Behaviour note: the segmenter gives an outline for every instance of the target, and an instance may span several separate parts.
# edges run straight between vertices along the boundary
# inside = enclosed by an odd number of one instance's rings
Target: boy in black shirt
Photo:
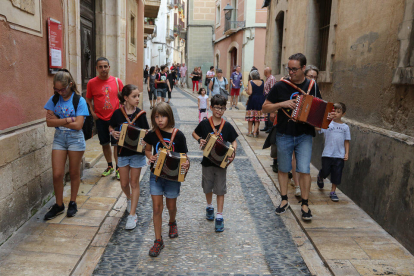
[[[310,165],[312,150],[312,139],[315,135],[315,129],[310,125],[292,121],[282,110],[277,113],[277,132],[276,139],[278,162],[278,178],[280,185],[282,200],[281,204],[276,209],[276,214],[280,215],[286,211],[289,206],[287,195],[288,175],[292,168],[292,155],[294,151],[297,162],[296,171],[300,173],[300,185],[302,197],[302,219],[311,221],[312,217],[311,211],[308,207],[308,200],[311,182],[310,169]],[[268,113],[272,113],[280,109],[284,109],[289,115],[296,106],[296,96],[300,95],[298,90],[283,81],[278,81],[270,91],[264,104],[262,111]],[[302,90],[306,92],[310,89],[310,95],[321,98],[321,95],[316,83],[310,88],[311,81],[305,77],[304,71],[306,66],[306,57],[300,52],[289,57],[289,60],[287,69],[290,77],[289,81]]]
[[[207,199],[206,218],[208,220],[214,220],[214,209],[212,203],[212,199],[213,193],[217,195],[217,214],[215,222],[215,232],[224,232],[224,220],[222,215],[224,203],[224,196],[227,192],[226,183],[227,168],[222,168],[214,164],[204,156],[201,163],[202,165],[202,186]],[[217,132],[220,128],[223,114],[226,109],[227,100],[222,95],[216,95],[211,98],[211,103],[210,108],[212,112],[212,122],[214,125]],[[231,163],[234,159],[237,146],[237,140],[238,134],[230,123],[226,122],[225,123],[219,136],[219,138],[226,142],[230,142],[234,149],[234,154],[228,159]],[[206,138],[209,133],[214,134],[215,132],[212,127],[209,120],[205,119],[199,123],[192,135],[199,143],[202,148],[206,142]]]

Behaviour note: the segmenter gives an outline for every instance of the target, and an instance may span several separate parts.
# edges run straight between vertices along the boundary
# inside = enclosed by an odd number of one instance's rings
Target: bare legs
[[[163,196],[161,195],[152,195],[153,207],[153,219],[155,236],[157,240],[161,239],[162,216],[163,208]],[[170,217],[169,222],[174,222],[176,218],[177,209],[176,204],[177,198],[166,198],[166,203],[169,214]]]

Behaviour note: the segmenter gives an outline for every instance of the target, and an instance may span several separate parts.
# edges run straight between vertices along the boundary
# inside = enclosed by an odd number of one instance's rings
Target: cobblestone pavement
[[[158,258],[149,257],[148,252],[153,243],[154,235],[152,220],[152,204],[149,192],[149,170],[146,171],[141,183],[141,195],[138,207],[138,226],[132,231],[125,231],[126,215],[122,218],[93,274],[96,275],[310,275],[308,270],[281,218],[274,213],[274,206],[251,163],[259,161],[248,159],[244,148],[239,143],[237,157],[228,170],[227,182],[228,186],[224,209],[225,230],[222,234],[214,232],[214,222],[205,220],[205,198],[201,188],[200,165],[202,154],[191,134],[197,124],[197,104],[195,100],[183,92],[174,90],[173,94],[172,105],[175,116],[177,127],[185,133],[189,150],[189,156],[192,163],[191,168],[181,189],[181,194],[178,200],[178,211],[177,218],[179,237],[175,239],[168,239],[168,211],[164,208],[163,223],[163,234],[165,246]]]

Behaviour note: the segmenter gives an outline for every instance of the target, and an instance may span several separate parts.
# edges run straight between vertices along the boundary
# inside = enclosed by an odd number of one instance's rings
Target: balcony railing
[[[245,21],[236,21],[226,20],[225,22],[225,26],[224,33],[227,35],[231,34],[238,31],[238,29],[246,27],[245,26]]]
[[[174,31],[170,29],[168,31],[167,29],[166,40],[169,41],[173,41],[174,39]]]

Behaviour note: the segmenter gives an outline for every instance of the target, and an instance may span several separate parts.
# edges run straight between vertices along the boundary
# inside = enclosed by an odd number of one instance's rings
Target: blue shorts
[[[82,130],[77,131],[71,130],[64,130],[56,129],[54,136],[53,147],[52,145],[52,150],[78,151],[85,151],[86,147],[86,145],[83,132]]]
[[[122,156],[118,157],[118,161],[117,165],[120,167],[124,167],[129,166],[132,168],[141,168],[145,166],[146,164],[146,159],[145,155],[135,154],[134,155],[128,156]]]
[[[292,171],[292,158],[293,152],[295,152],[296,162],[296,172],[308,174],[310,173],[310,164],[311,160],[312,150],[313,136],[305,134],[298,136],[294,136],[282,134],[277,131],[276,138],[277,152],[278,168],[280,172],[284,172],[286,173]]]
[[[166,95],[168,91],[168,88],[160,88],[162,89],[157,89],[157,91],[158,97],[165,98],[166,98]]]
[[[179,196],[180,192],[181,183],[176,181],[173,181],[162,178],[159,177],[156,182],[156,177],[151,171],[150,178],[150,194],[153,195],[163,195],[167,198],[176,198]]]

